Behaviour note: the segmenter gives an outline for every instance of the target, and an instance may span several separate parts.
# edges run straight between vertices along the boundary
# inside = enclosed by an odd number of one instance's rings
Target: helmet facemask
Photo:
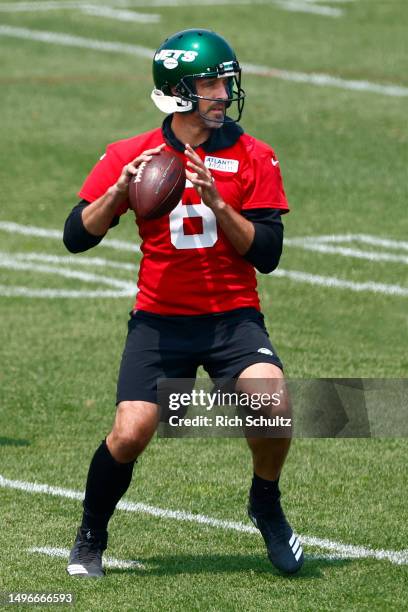
[[[199,109],[199,100],[203,100],[215,102],[222,102],[228,109],[235,101],[237,104],[238,116],[234,119],[226,117],[222,120],[211,119],[215,123],[225,123],[230,121],[239,122],[242,115],[244,105],[245,93],[241,86],[241,69],[238,62],[228,62],[229,69],[225,69],[227,64],[221,64],[214,70],[204,73],[183,76],[173,91],[180,99],[186,103],[191,102],[191,112]],[[197,94],[195,83],[196,79],[220,78],[224,78],[228,77],[227,86],[228,98],[211,98]],[[206,118],[200,113],[201,117]]]

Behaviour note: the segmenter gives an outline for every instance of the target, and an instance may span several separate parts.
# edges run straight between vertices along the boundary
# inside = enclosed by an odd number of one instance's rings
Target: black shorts
[[[117,402],[141,400],[157,403],[157,380],[164,378],[195,378],[198,367],[202,365],[212,380],[235,378],[247,367],[256,363],[270,363],[282,369],[282,364],[270,341],[262,313],[254,308],[241,308],[215,315],[173,316],[164,316],[140,310],[132,313],[128,325],[128,333],[120,367],[117,390]]]

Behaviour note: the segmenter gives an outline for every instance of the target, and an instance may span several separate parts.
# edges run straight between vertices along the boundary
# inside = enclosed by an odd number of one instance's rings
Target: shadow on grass
[[[118,574],[130,574],[152,576],[168,576],[182,574],[215,574],[241,572],[250,572],[259,576],[267,577],[272,575],[276,577],[284,577],[291,580],[302,580],[322,578],[324,569],[331,567],[340,567],[350,563],[352,559],[343,559],[325,558],[321,556],[306,555],[305,563],[300,571],[293,575],[285,575],[271,565],[266,557],[255,555],[221,555],[175,555],[149,558],[141,561],[146,565],[145,569],[128,568],[124,569],[114,568],[107,570],[107,575]]]
[[[28,446],[32,443],[29,440],[25,439],[21,439],[4,437],[0,437],[0,446]]]

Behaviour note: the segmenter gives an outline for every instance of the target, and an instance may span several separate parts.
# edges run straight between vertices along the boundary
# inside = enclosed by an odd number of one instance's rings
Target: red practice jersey
[[[135,308],[164,315],[188,315],[217,313],[243,307],[260,307],[256,286],[256,275],[254,267],[236,252],[217,223],[214,213],[201,200],[199,195],[190,182],[186,181],[185,191],[179,204],[171,213],[154,220],[136,219],[139,231],[143,256],[140,267]],[[283,186],[278,162],[272,149],[266,144],[244,133],[230,146],[208,154],[200,146],[195,150],[211,172],[218,190],[223,200],[238,212],[250,209],[265,208],[281,209],[282,213],[289,211]],[[86,179],[79,193],[80,197],[91,202],[102,196],[118,179],[124,166],[147,149],[153,148],[165,142],[162,129],[158,128],[143,134],[111,144]],[[130,208],[126,201],[117,209],[117,215],[122,215]],[[166,144],[167,149],[177,154],[186,162],[185,155]]]

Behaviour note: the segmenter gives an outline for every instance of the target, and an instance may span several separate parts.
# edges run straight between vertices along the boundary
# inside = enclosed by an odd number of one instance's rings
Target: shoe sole
[[[87,571],[85,567],[79,564],[70,564],[67,568],[67,572],[70,576],[74,577],[91,578],[100,578],[104,576],[105,575],[104,571],[102,574],[90,573]]]

